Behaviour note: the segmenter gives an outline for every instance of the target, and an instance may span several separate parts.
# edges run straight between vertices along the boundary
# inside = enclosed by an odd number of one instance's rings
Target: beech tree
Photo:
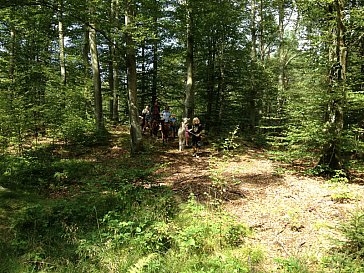
[[[169,104],[178,115],[199,116],[213,136],[223,135],[240,125],[241,133],[260,143],[293,150],[321,151],[316,163],[333,168],[344,168],[346,155],[363,147],[361,140],[364,120],[363,75],[363,9],[361,1],[255,0],[216,0],[207,2],[200,0],[152,0],[72,1],[68,0],[30,1],[19,0],[0,2],[0,71],[1,75],[0,134],[7,142],[16,139],[19,144],[32,135],[46,134],[70,141],[81,141],[112,123],[129,121],[132,154],[142,151],[142,140],[139,123],[139,105],[152,102],[157,98],[164,104]],[[103,115],[110,108],[110,115]]]
[[[135,12],[135,4],[134,0],[125,0],[125,25],[126,47],[126,56],[127,78],[128,93],[129,115],[130,124],[131,146],[131,153],[134,154],[139,152],[143,150],[142,142],[142,138],[137,98],[137,83],[136,62],[135,43],[133,39],[133,36],[135,28],[134,20]]]
[[[318,165],[325,165],[334,170],[339,170],[343,168],[342,155],[341,157],[342,147],[342,137],[344,125],[344,107],[346,102],[347,92],[346,80],[347,64],[347,47],[345,39],[346,31],[344,19],[344,0],[335,0],[327,5],[328,31],[328,36],[331,42],[328,46],[328,63],[329,67],[328,78],[328,100],[325,118],[325,133],[327,136],[327,141],[323,147],[323,152]]]

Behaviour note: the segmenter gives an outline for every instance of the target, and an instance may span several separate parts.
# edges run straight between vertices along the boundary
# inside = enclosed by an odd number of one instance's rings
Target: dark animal
[[[163,143],[169,142],[168,141],[168,139],[170,131],[170,124],[171,123],[162,121],[161,124],[161,131],[162,139]]]
[[[153,119],[151,123],[151,128],[150,132],[151,136],[155,136],[156,138],[158,137],[158,133],[160,125],[160,121],[155,119]]]

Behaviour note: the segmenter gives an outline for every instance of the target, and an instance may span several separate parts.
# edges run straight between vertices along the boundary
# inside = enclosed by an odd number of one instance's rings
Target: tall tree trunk
[[[278,3],[278,37],[279,41],[278,50],[279,69],[278,82],[278,86],[277,109],[277,114],[280,115],[282,114],[282,109],[284,101],[284,95],[286,88],[286,52],[285,54],[286,47],[284,39],[285,30],[284,29],[285,4],[285,0],[279,0]]]
[[[103,131],[104,129],[102,105],[102,104],[101,81],[98,54],[97,49],[96,32],[93,24],[90,24],[91,26],[89,30],[90,52],[91,58],[92,73],[94,92],[94,101],[96,125],[96,130],[99,131]]]
[[[9,80],[10,78],[13,84],[14,79],[15,67],[15,41],[16,36],[14,27],[11,24],[10,30],[11,28],[10,35],[11,40],[10,38],[11,44],[10,42],[9,59]]]
[[[256,0],[251,0],[251,38],[252,42],[251,49],[251,57],[253,61],[256,61],[257,51],[256,53],[257,41],[257,36],[256,17]]]
[[[158,89],[157,91],[158,85],[158,47],[159,43],[157,38],[153,40],[153,60],[152,81],[152,88],[151,92],[152,98],[151,105],[155,105],[154,104],[158,97]],[[154,32],[155,37],[157,37],[158,37],[159,33],[158,32],[158,18],[156,14],[153,16]],[[159,9],[158,6],[158,0],[154,0],[153,4],[154,4],[155,9]]]
[[[249,129],[253,132],[255,131],[256,125],[256,115],[257,117],[256,100],[257,94],[255,82],[256,82],[255,77],[254,69],[256,65],[257,57],[257,38],[256,15],[256,0],[251,0],[251,37],[252,41],[251,50],[251,64],[250,83],[250,87],[248,101],[249,109],[248,114],[249,112]],[[243,111],[246,109],[242,109]],[[261,39],[262,41],[262,36]]]
[[[89,56],[90,49],[89,34],[89,27],[85,26],[84,27],[84,33],[83,50],[82,54],[84,69],[84,94],[88,94],[89,90],[89,84],[90,74],[89,69],[90,71]]]
[[[346,99],[346,83],[347,47],[345,43],[345,27],[343,22],[344,18],[344,0],[335,0],[329,7],[332,19],[336,21],[335,27],[332,31],[332,44],[329,51],[329,61],[331,65],[329,76],[329,86],[328,91],[330,100],[328,104],[326,120],[326,126],[328,142],[324,145],[322,155],[319,162],[319,165],[325,165],[334,170],[344,169],[341,154],[342,134],[344,122],[344,106]]]
[[[159,41],[155,40],[153,42],[153,61],[152,80],[152,104],[150,105],[154,105],[154,102],[157,100],[158,96],[157,84],[158,66],[158,42]]]
[[[108,43],[109,54],[108,65],[108,77],[109,89],[112,95],[111,96],[109,99],[109,117],[112,122],[113,120],[113,97],[114,83],[113,64],[113,43],[114,42],[110,41]]]
[[[193,25],[193,21],[192,8],[190,5],[189,1],[187,1],[187,51],[186,62],[187,74],[186,87],[185,110],[185,116],[189,118],[193,118],[194,114],[195,101],[194,92],[194,48]]]
[[[129,113],[130,123],[131,147],[131,154],[135,154],[143,150],[142,137],[140,124],[139,113],[137,103],[137,83],[136,62],[135,43],[133,39],[133,25],[135,5],[134,0],[125,0],[125,20],[126,34],[125,32],[126,40],[126,58],[128,94]]]
[[[218,95],[219,93],[218,100],[218,104],[217,106],[219,110],[218,119],[218,124],[221,124],[223,120],[223,114],[225,110],[226,104],[225,90],[226,88],[225,72],[224,55],[224,46],[225,45],[221,44],[221,48],[219,54],[219,69],[218,88]]]
[[[213,109],[214,99],[216,97],[215,90],[215,67],[216,45],[216,39],[214,36],[214,32],[212,32],[209,38],[209,44],[207,70],[207,106],[206,121],[205,119],[206,125],[206,130],[209,130],[210,127],[213,126],[213,116],[216,116],[216,113],[213,113]]]
[[[260,38],[259,37],[259,42],[260,58],[261,62],[264,62],[265,60],[265,53],[264,36],[264,22],[265,18],[264,13],[264,0],[260,0],[260,7],[259,11],[260,15],[259,34]]]
[[[148,94],[146,92],[146,70],[145,61],[146,63],[145,56],[145,41],[144,39],[142,43],[141,56],[141,60],[142,64],[141,69],[141,106],[144,108],[145,105],[150,103],[149,99],[147,103],[146,102],[146,98]]]
[[[114,23],[115,25],[113,31],[113,36],[114,36],[111,48],[112,72],[111,70],[112,78],[112,85],[111,83],[112,89],[111,88],[112,93],[112,105],[111,110],[112,112],[111,117],[112,115],[112,119],[116,124],[119,120],[119,72],[118,49],[118,41],[116,37],[115,37],[118,30],[117,29],[116,25],[119,24],[119,0],[112,0],[111,6],[111,10],[112,18],[114,18]]]
[[[66,83],[66,74],[65,55],[65,49],[64,36],[63,17],[63,11],[64,5],[63,0],[60,0],[59,5],[59,16],[58,20],[59,48],[60,68],[61,78],[61,82],[64,86]]]

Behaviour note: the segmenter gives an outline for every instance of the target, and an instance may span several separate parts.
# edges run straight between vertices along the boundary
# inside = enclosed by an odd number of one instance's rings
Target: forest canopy
[[[364,13],[362,0],[336,0],[324,1],[296,0],[216,0],[212,1],[192,0],[128,0],[124,1],[72,0],[29,1],[18,0],[0,2],[0,139],[2,151],[15,146],[20,153],[29,137],[45,136],[70,142],[91,142],[106,133],[108,124],[128,123],[131,128],[131,153],[139,152],[143,147],[139,124],[139,116],[145,105],[152,105],[156,99],[163,105],[169,105],[178,118],[200,116],[210,137],[220,137],[240,126],[239,134],[258,144],[298,152],[304,151],[316,155],[318,165],[331,169],[345,169],[347,158],[362,156],[364,123],[363,98],[364,72]]]

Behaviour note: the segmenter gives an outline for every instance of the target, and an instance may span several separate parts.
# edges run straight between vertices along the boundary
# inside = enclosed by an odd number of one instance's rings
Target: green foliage
[[[342,250],[347,254],[352,257],[359,258],[364,258],[364,214],[362,211],[358,211],[358,212],[354,214],[348,222],[343,224],[340,230],[343,234],[345,236],[346,240],[342,242],[343,245]]]
[[[325,257],[322,262],[324,268],[330,270],[330,272],[339,273],[347,273],[351,272],[358,273],[364,271],[364,264],[363,260],[364,254],[364,216],[363,211],[359,210],[360,211],[355,212],[348,221],[343,223],[339,228],[339,230],[344,237],[342,240],[336,240],[337,247],[334,248],[330,256]]]
[[[43,192],[45,187],[46,188],[69,185],[76,181],[86,174],[91,174],[93,167],[90,163],[78,160],[62,160],[56,157],[53,157],[40,149],[38,152],[29,152],[17,157],[11,156],[2,156],[2,160],[0,164],[0,183],[3,185],[12,189],[28,189],[32,188]]]
[[[279,272],[286,273],[309,273],[309,271],[304,261],[294,257],[289,257],[288,259],[284,259],[282,258],[276,259],[276,261],[278,264],[278,266]]]
[[[334,183],[340,183],[344,184],[349,182],[348,177],[347,179],[347,174],[342,170],[336,170],[335,169],[334,174],[330,179],[329,182]]]
[[[228,137],[225,138],[214,143],[213,142],[213,147],[218,150],[228,151],[233,150],[239,147],[240,146],[237,142],[238,139],[239,125],[237,125],[234,130],[228,133]]]
[[[364,263],[362,259],[360,258],[356,258],[348,257],[347,255],[339,254],[334,254],[334,255],[326,257],[323,258],[322,262],[324,269],[324,270],[328,270],[329,272],[336,273],[359,273],[363,272],[364,268]]]
[[[94,127],[96,127],[92,124],[91,120],[87,120],[82,118],[81,117],[70,114],[65,119],[62,125],[61,126],[61,134],[63,138],[67,141],[75,143],[91,143],[95,142],[92,139],[92,138],[96,132],[95,131]]]

